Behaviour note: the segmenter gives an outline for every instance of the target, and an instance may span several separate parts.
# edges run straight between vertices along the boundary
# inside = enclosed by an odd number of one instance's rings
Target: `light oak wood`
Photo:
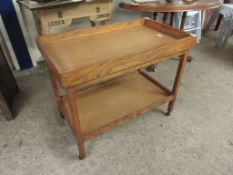
[[[59,34],[48,36],[42,36],[37,39],[39,46],[43,45],[45,47],[40,49],[45,56],[45,58],[49,56],[49,60],[59,75],[61,75],[60,80],[63,87],[69,87],[82,84],[115,74],[123,74],[133,69],[136,70],[144,67],[149,64],[156,63],[168,58],[168,56],[183,52],[195,45],[195,38],[186,33],[168,26],[159,24],[149,19],[143,19],[130,22],[126,22],[119,24],[110,25],[98,27],[86,30],[78,30],[74,32],[69,32],[65,34]],[[177,46],[175,47],[170,47],[170,44]]]
[[[47,50],[49,54],[52,57],[56,59],[57,67],[61,72],[66,72],[84,68],[90,65],[96,65],[110,59],[113,60],[120,58],[126,55],[130,55],[143,52],[149,48],[155,48],[163,44],[165,45],[170,42],[175,42],[175,38],[169,36],[163,33],[155,31],[148,27],[140,26],[133,28],[100,34],[94,36],[88,37],[84,37],[71,40],[64,40],[62,43],[50,45],[47,45]],[[160,37],[162,40],[160,41]],[[50,60],[54,62],[54,60]]]
[[[61,98],[58,86],[57,80],[53,74],[51,70],[52,69],[48,69],[50,81],[54,95],[57,106],[58,106],[59,112],[62,118],[64,118],[63,115],[64,111],[62,107],[62,98]]]
[[[140,70],[140,73],[149,80],[157,86],[167,93],[167,95],[171,95],[172,93],[172,91],[170,89],[163,85],[161,83],[154,79],[149,75],[145,72]]]
[[[69,104],[70,113],[70,117],[72,120],[72,127],[71,127],[75,136],[75,138],[77,142],[79,150],[79,158],[82,159],[85,157],[84,141],[83,137],[82,130],[79,117],[77,106],[76,98],[74,88],[69,88],[66,90],[67,94],[67,100]]]
[[[76,99],[77,107],[79,111],[79,115],[82,131],[83,134],[89,138],[92,133],[101,128],[105,127],[110,123],[115,123],[119,120],[124,116],[132,115],[136,112],[148,106],[158,107],[168,101],[169,101],[169,95],[164,91],[145,78],[139,73],[132,73],[132,74],[104,83],[94,87],[88,88],[84,90],[76,92]],[[65,106],[66,115],[70,118],[70,110],[68,102],[66,97],[63,97],[63,103]]]
[[[172,101],[170,101],[168,107],[168,111],[167,116],[168,114],[169,116],[172,111],[173,110],[177,95],[181,82],[182,75],[184,71],[184,66],[185,66],[188,55],[188,52],[185,53],[185,54],[180,57],[179,65],[178,66],[176,75],[175,80],[175,82],[173,86],[172,93],[171,93],[174,97]]]
[[[168,113],[172,112],[184,69],[184,64],[187,57],[188,50],[194,46],[196,41],[194,37],[180,30],[169,27],[148,19],[141,19],[117,24],[109,25],[48,36],[41,36],[37,39],[38,45],[42,54],[45,58],[49,69],[51,83],[60,113],[66,118],[75,137],[79,149],[80,159],[85,158],[84,142],[146,112],[169,101]],[[171,58],[171,56],[181,56],[174,85],[172,91],[157,81],[153,79],[141,71],[145,67]],[[66,95],[62,96],[59,92],[57,82],[66,90]]]

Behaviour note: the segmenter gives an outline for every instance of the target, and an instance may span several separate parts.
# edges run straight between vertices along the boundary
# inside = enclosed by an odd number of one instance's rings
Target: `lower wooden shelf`
[[[171,100],[171,96],[166,92],[157,86],[150,80],[140,73],[138,71],[137,73],[133,73],[126,76],[103,83],[94,87],[89,88],[76,93],[77,105],[81,127],[82,132],[84,136],[84,140],[87,140],[91,138],[109,130],[116,126],[121,124],[146,112],[167,102]],[[70,111],[68,100],[65,95],[62,99],[65,115],[72,129],[73,122]]]

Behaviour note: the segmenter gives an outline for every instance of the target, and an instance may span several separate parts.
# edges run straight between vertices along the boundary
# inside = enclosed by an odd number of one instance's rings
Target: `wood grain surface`
[[[36,39],[42,54],[45,58],[49,69],[51,84],[53,88],[54,94],[60,113],[66,118],[75,137],[79,150],[79,158],[83,159],[86,155],[84,146],[84,142],[89,139],[105,132],[169,101],[168,113],[172,112],[180,84],[188,52],[196,43],[196,38],[180,30],[161,24],[149,19],[141,19],[88,29],[79,30],[48,36],[42,36]],[[180,60],[173,89],[169,89],[143,72],[142,69],[149,65],[163,61],[171,58],[173,56],[180,56]],[[58,83],[65,88],[66,95],[61,95],[58,89]]]
[[[41,36],[37,39],[39,47],[43,55],[54,68],[59,76],[60,81],[64,87],[70,87],[83,84],[91,81],[100,80],[114,74],[117,75],[124,74],[131,70],[136,70],[143,67],[147,64],[156,63],[169,56],[182,53],[195,45],[195,38],[184,32],[162,24],[157,23],[149,19],[143,19],[141,20],[136,20],[119,24],[98,27],[86,30],[82,30],[49,36]]]
[[[82,131],[86,139],[92,137],[93,133],[97,133],[99,134],[108,130],[119,124],[122,116],[134,116],[140,112],[140,111],[146,107],[149,109],[157,107],[169,101],[169,94],[168,94],[160,88],[156,86],[149,80],[139,73],[132,73],[132,74],[116,79],[107,82],[94,87],[88,88],[84,90],[76,92],[76,103],[79,111],[79,115]],[[63,101],[68,117],[71,116],[70,112],[70,108],[67,99],[67,97],[63,97]],[[114,123],[112,124],[109,126],[110,123]],[[143,110],[143,114],[145,111]]]

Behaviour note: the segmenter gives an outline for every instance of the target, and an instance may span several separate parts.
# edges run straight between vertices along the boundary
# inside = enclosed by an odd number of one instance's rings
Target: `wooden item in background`
[[[113,7],[112,0],[99,0],[88,2],[77,0],[71,0],[60,2],[54,3],[56,2],[45,4],[33,4],[29,1],[22,0],[18,0],[22,15],[27,28],[28,28],[25,13],[25,8],[31,10],[33,14],[35,22],[37,26],[38,32],[40,35],[44,34],[48,34],[51,29],[57,28],[61,28],[70,25],[74,19],[88,17],[90,21],[93,26],[98,22],[107,21],[111,24],[112,18],[112,9]]]
[[[55,97],[60,113],[66,118],[75,137],[79,148],[79,156],[81,160],[85,156],[84,142],[146,112],[167,102],[169,103],[167,113],[169,116],[173,109],[187,57],[188,50],[195,45],[196,39],[189,34],[169,26],[157,23],[149,19],[141,19],[132,21],[86,29],[79,30],[48,36],[41,36],[37,38],[39,48],[46,60]],[[173,88],[172,91],[150,77],[141,70],[150,65],[155,64],[168,59],[173,56],[179,56],[180,60]],[[58,82],[65,90],[67,94],[63,96],[59,93],[58,86]]]
[[[1,46],[0,49],[0,89],[0,109],[6,117],[7,120],[11,120],[15,118],[12,108],[13,103],[13,99],[16,93],[20,92],[19,91],[18,87],[10,68],[3,53]]]
[[[122,8],[136,11],[149,12],[159,12],[163,13],[167,12],[169,13],[174,12],[195,11],[211,9],[220,7],[222,4],[222,0],[195,0],[191,1],[179,0],[170,1],[166,0],[156,0],[158,1],[147,3],[136,3],[133,1],[123,1],[118,5]]]
[[[183,30],[184,28],[185,23],[188,11],[197,11],[210,9],[219,8],[222,4],[222,0],[195,0],[191,1],[187,0],[158,0],[154,2],[146,3],[137,3],[132,0],[133,1],[125,1],[123,0],[119,5],[119,7],[130,10],[135,11],[149,12],[153,12],[153,19],[157,21],[157,14],[162,12],[163,16],[163,24],[167,24],[168,13],[170,13],[170,23],[169,23],[172,27],[174,18],[174,13],[182,12],[182,16],[180,25],[180,29]],[[152,70],[153,71],[155,66],[150,66],[147,70],[151,71]],[[190,56],[189,55],[188,60],[190,62],[194,59]]]

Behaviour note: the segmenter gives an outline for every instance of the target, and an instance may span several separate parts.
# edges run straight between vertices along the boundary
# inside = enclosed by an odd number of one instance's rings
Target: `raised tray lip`
[[[157,29],[157,31],[164,33],[172,37],[174,37],[174,33],[175,34],[183,35],[183,37],[178,39],[180,39],[190,37],[194,38],[192,35],[184,31],[159,22],[153,20],[147,17],[144,18],[129,20],[121,22],[117,22],[113,24],[107,24],[107,25],[88,28],[81,29],[77,29],[60,33],[45,35],[37,36],[36,39],[37,44],[42,54],[45,58],[46,59],[50,60],[47,56],[46,49],[46,45],[55,44],[62,41],[71,40],[77,39],[83,37],[87,37],[91,35],[97,35],[99,34],[111,32],[119,30],[124,30],[124,29],[142,25],[148,26],[149,28],[148,24],[156,24],[157,26],[161,26],[161,28],[171,31],[169,33],[161,30]],[[60,72],[59,70],[59,73],[66,73],[64,72]],[[121,27],[124,26],[126,27]],[[170,34],[172,33],[173,35]]]
[[[189,43],[184,45],[180,48],[179,53],[185,52],[191,48],[196,44],[196,38],[190,34],[183,31],[164,24],[159,23],[151,19],[147,18],[142,18],[144,19],[139,19],[120,22],[108,25],[84,29],[78,29],[73,31],[65,32],[57,34],[42,36],[37,37],[38,46],[41,52],[49,66],[53,71],[60,81],[63,87],[69,87],[74,86],[75,83],[71,83],[70,76],[75,74],[76,79],[81,71],[86,69],[86,68],[95,66],[101,64],[108,63],[108,60],[101,61],[88,66],[80,67],[76,69],[67,70],[67,71],[60,69],[60,66],[56,62],[54,58],[50,60],[51,55],[49,56],[46,52],[46,45],[64,41],[64,35],[66,38],[66,34],[69,38],[67,39],[73,39],[72,35],[78,35],[77,38],[81,37],[85,37],[93,34],[93,32],[96,34],[101,34],[114,31],[126,29],[132,27],[143,25],[155,25],[160,29],[159,31],[168,35],[171,34],[176,34],[182,36],[175,40],[173,44],[182,46],[182,43]],[[167,44],[160,45],[161,46],[143,51],[139,53],[125,56],[118,59],[121,60],[130,57],[138,56],[141,54],[145,54],[150,53],[150,55],[152,51],[168,48]],[[113,75],[120,72],[113,72]],[[54,42],[50,40],[57,40]],[[68,82],[65,80],[69,79]],[[87,81],[92,81],[91,79]],[[80,85],[79,83],[75,85]],[[165,31],[169,30],[169,32]],[[175,52],[178,53],[178,51]]]
[[[192,35],[184,31],[170,26],[153,20],[147,17],[144,18],[136,19],[123,21],[105,25],[87,28],[80,29],[76,29],[71,31],[69,31],[53,34],[37,36],[36,39],[36,40],[39,45],[43,44],[44,45],[51,44],[71,39],[72,40],[74,39],[73,36],[76,36],[76,38],[90,36],[88,35],[93,35],[93,34],[90,33],[93,33],[94,31],[94,35],[102,34],[100,33],[105,33],[119,30],[123,30],[123,29],[132,27],[138,25],[146,25],[147,27],[148,22],[156,24],[162,26],[168,30],[172,31],[180,34],[184,36],[182,37],[188,37]],[[159,31],[165,33],[173,37],[172,35],[163,31]],[[52,39],[56,39],[56,42],[51,42]],[[121,27],[123,26],[127,26],[128,24],[128,27]],[[99,30],[103,29],[102,30],[102,31]]]

